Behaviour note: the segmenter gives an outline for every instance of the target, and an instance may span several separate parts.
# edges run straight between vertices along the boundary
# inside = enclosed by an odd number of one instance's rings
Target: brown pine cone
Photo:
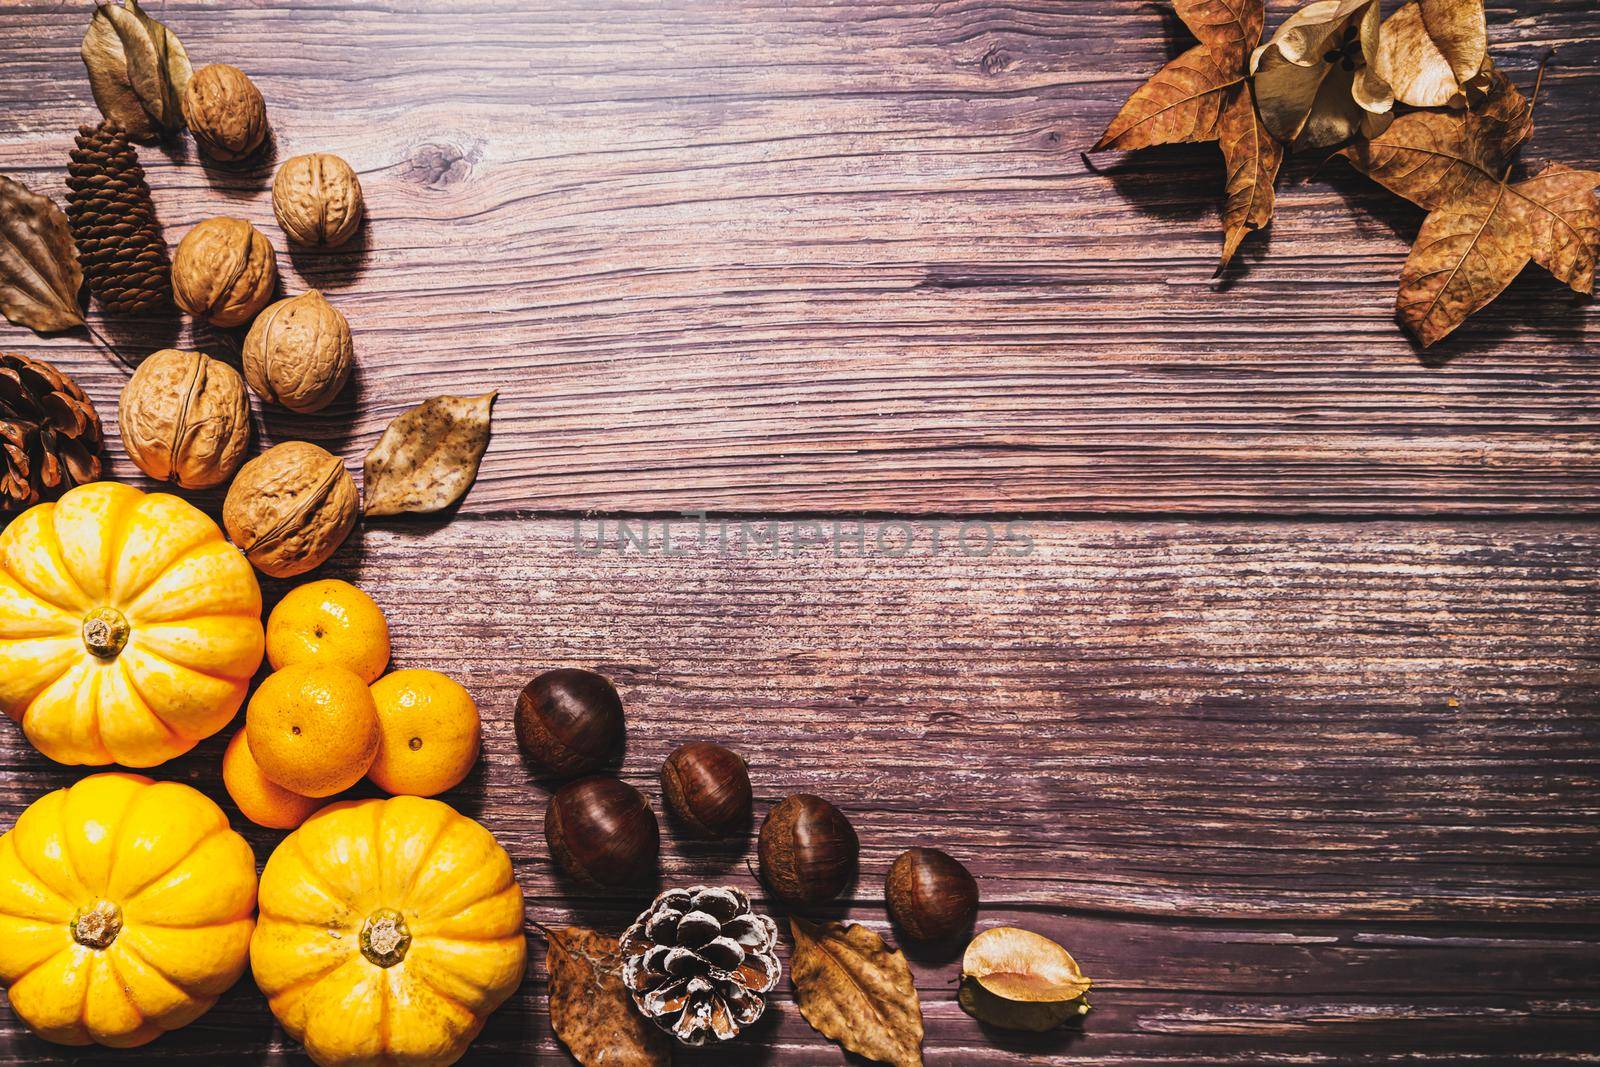
[[[748,896],[736,888],[697,886],[663,892],[621,937],[618,950],[624,958],[623,980],[640,1012],[687,1045],[702,1045],[711,1037],[729,1040],[761,1017],[766,1007],[764,995],[776,985],[780,974],[777,927],[769,917],[753,912]]]
[[[89,287],[105,308],[113,313],[134,313],[171,305],[171,270],[168,254],[144,172],[123,128],[107,120],[96,126],[81,126],[69,165],[67,213]]]
[[[74,381],[47,362],[0,351],[0,512],[22,509],[100,477],[102,427],[91,402]]]

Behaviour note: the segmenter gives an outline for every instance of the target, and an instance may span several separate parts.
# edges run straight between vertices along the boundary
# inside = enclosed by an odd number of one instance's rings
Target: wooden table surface
[[[353,323],[360,375],[334,408],[309,418],[257,407],[261,439],[311,438],[358,464],[389,418],[433,393],[502,391],[482,478],[456,515],[368,523],[325,570],[372,591],[392,619],[396,665],[445,669],[475,692],[487,720],[483,763],[451,798],[509,846],[534,920],[622,928],[642,900],[581,892],[554,872],[540,832],[547,794],[518,761],[509,716],[516,691],[541,668],[584,664],[616,679],[631,717],[624,777],[657,799],[659,760],[678,743],[709,736],[748,754],[759,808],[802,788],[839,802],[863,838],[863,875],[842,911],[886,933],[881,882],[891,857],[912,844],[945,847],[980,876],[986,924],[1021,923],[1063,941],[1097,981],[1086,1032],[1031,1037],[984,1030],[958,1010],[951,953],[914,953],[932,1065],[1594,1061],[1600,1057],[1599,362],[1584,341],[1596,313],[1535,268],[1443,345],[1421,354],[1392,321],[1397,273],[1423,215],[1336,162],[1291,161],[1270,235],[1246,241],[1242,271],[1212,283],[1222,171],[1213,145],[1079,161],[1126,95],[1184,40],[1166,5],[1138,0],[650,0],[150,1],[197,61],[240,65],[264,91],[275,138],[270,158],[240,172],[208,168],[190,146],[141,150],[169,240],[218,213],[249,217],[278,247],[287,292],[321,287]],[[0,1],[0,171],[60,198],[73,131],[96,116],[78,54],[88,2]],[[1493,55],[1524,89],[1553,45],[1530,156],[1599,165],[1600,13],[1590,0],[1491,2]],[[9,1063],[305,1063],[246,978],[199,1022],[135,1055],[58,1050],[0,1011],[0,1054]],[[271,162],[313,149],[341,153],[361,172],[370,221],[353,249],[289,251],[269,211]],[[465,1062],[567,1063],[548,1027],[541,939],[529,926],[534,966]],[[833,1064],[845,1057],[805,1026],[785,982],[755,1040],[681,1063]],[[47,339],[0,325],[0,347],[58,361],[86,386],[111,429],[127,367],[78,333]],[[127,361],[174,344],[227,356],[240,338],[168,319],[106,320],[92,324]],[[0,819],[83,772],[49,764],[10,727],[0,732]],[[664,881],[754,884],[742,857],[664,835]],[[158,771],[219,797],[220,737]],[[677,520],[673,556],[659,551],[662,521],[702,508],[730,522],[724,539]],[[615,520],[650,521],[653,551],[616,550]],[[261,861],[282,835],[246,828]],[[1018,535],[983,555],[983,529]],[[113,443],[115,477],[138,474]]]

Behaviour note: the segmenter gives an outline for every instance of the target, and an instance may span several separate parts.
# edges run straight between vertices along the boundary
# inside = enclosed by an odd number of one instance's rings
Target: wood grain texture
[[[1358,545],[1349,525],[1030,523],[1031,555],[964,556],[920,533],[913,553],[879,556],[874,524],[865,556],[793,539],[723,556],[713,527],[704,545],[675,533],[675,557],[635,549],[579,554],[570,521],[470,522],[367,532],[330,569],[372,591],[392,617],[396,665],[446,668],[470,687],[485,713],[485,760],[451,799],[486,822],[511,851],[535,921],[583,920],[616,931],[642,903],[639,894],[585,894],[554,873],[541,836],[546,791],[516,757],[510,713],[522,681],[550,665],[594,666],[617,680],[630,716],[623,775],[659,804],[658,764],[677,743],[710,736],[750,758],[759,813],[791,791],[813,790],[840,802],[863,838],[863,874],[845,910],[883,930],[882,875],[901,848],[934,843],[964,859],[981,879],[984,923],[1021,922],[1062,939],[1100,984],[1087,1036],[1028,1040],[983,1032],[953,1004],[955,961],[936,953],[912,958],[927,1009],[930,1063],[1377,1062],[1403,1053],[1451,1064],[1469,1052],[1583,1057],[1600,1017],[1596,962],[1600,957],[1600,725],[1593,713],[1600,684],[1592,637],[1600,533],[1590,524],[1365,525]],[[247,981],[206,1019],[156,1046],[159,1056],[275,1061],[285,1045]],[[537,968],[476,1048],[474,1063],[520,1052],[557,1064]],[[8,822],[33,797],[78,775],[46,763],[11,729],[0,733],[0,812]],[[664,881],[722,878],[757,892],[742,852],[689,844],[665,833]],[[838,1063],[797,1016],[785,982],[773,1030],[742,1053],[780,1063]],[[218,797],[219,737],[161,770]],[[48,1050],[7,1025],[0,1055],[43,1063]],[[249,828],[261,860],[281,835]],[[683,1062],[748,1062],[686,1055]]]
[[[295,5],[160,3],[198,61],[235,61],[258,81],[270,106],[276,157],[336,149],[360,170],[373,218],[353,251],[282,255],[289,290],[319,285],[346,311],[358,336],[359,382],[339,405],[315,420],[265,417],[268,436],[306,436],[358,454],[401,409],[434,391],[502,389],[499,436],[468,512],[683,509],[950,512],[1598,513],[1595,415],[1600,369],[1583,345],[1590,311],[1536,271],[1424,361],[1392,322],[1396,276],[1422,214],[1337,163],[1299,159],[1287,170],[1272,238],[1247,241],[1244,274],[1212,284],[1223,170],[1214,145],[1078,161],[1129,92],[1179,46],[1177,21],[1146,0],[792,3],[787,0],[585,0]],[[59,196],[72,130],[94,114],[77,56],[80,12],[59,3],[9,0],[0,40],[0,169]],[[1587,0],[1541,0],[1490,11],[1495,57],[1526,89],[1539,58],[1558,45],[1529,155],[1594,165],[1591,110],[1600,88],[1600,22]],[[269,164],[237,173],[203,166],[182,149],[142,152],[170,237],[219,212],[252,218],[287,252],[268,209]],[[125,371],[87,358],[81,336],[43,343],[11,330],[5,344],[74,361],[99,396],[115,393]],[[96,323],[132,359],[187,334],[174,323]],[[203,331],[191,341],[221,355],[238,341]]]
[[[456,516],[369,525],[327,569],[370,590],[392,615],[397,665],[445,668],[472,688],[486,713],[485,761],[451,798],[509,846],[536,922],[583,920],[616,932],[643,901],[583,894],[554,874],[540,833],[547,792],[516,759],[509,709],[520,684],[551,665],[592,665],[618,680],[631,714],[624,776],[658,799],[655,768],[676,743],[709,736],[743,750],[754,766],[759,810],[800,788],[830,796],[854,819],[865,845],[863,878],[840,911],[887,933],[880,879],[901,848],[937,843],[980,875],[987,923],[1018,922],[1062,939],[1099,981],[1087,1033],[1034,1038],[981,1029],[957,1009],[949,954],[914,954],[932,1065],[1595,1062],[1600,1015],[1600,588],[1596,434],[1600,368],[1584,345],[1592,310],[1533,273],[1424,361],[1391,320],[1396,276],[1422,215],[1336,163],[1292,162],[1271,236],[1246,240],[1243,272],[1212,284],[1223,170],[1214,146],[1078,160],[1131,90],[1181,45],[1177,21],[1146,0],[603,0],[289,3],[150,0],[199,62],[236,62],[261,85],[275,133],[270,158],[241,171],[208,167],[184,146],[141,151],[170,240],[216,213],[250,217],[277,244],[287,292],[317,285],[348,314],[356,335],[357,383],[320,416],[257,410],[262,439],[313,438],[358,463],[390,418],[426,395],[502,390],[482,479]],[[95,116],[76,51],[88,8],[54,0],[0,0],[0,171],[60,197],[73,130]],[[1588,0],[1489,5],[1496,59],[1522,86],[1554,45],[1530,156],[1593,165],[1600,17]],[[200,1022],[139,1054],[51,1049],[0,1010],[0,1062],[305,1064],[246,979]],[[360,170],[372,218],[352,249],[289,251],[266,195],[274,162],[308,150],[338,151]],[[539,965],[464,1062],[567,1064],[549,1031]],[[835,1064],[845,1059],[800,1020],[786,983],[755,1041],[683,1064]],[[79,334],[45,340],[0,324],[0,347],[56,360],[86,386],[112,429],[127,368]],[[176,342],[228,356],[241,336],[164,320],[112,321],[92,311],[93,326],[127,360]],[[0,729],[0,826],[45,790],[76,780]],[[753,883],[742,857],[665,834],[664,880]],[[615,548],[618,517],[659,549],[662,517],[701,508],[730,515],[731,534],[675,523],[676,554]],[[219,737],[160,771],[221,798]],[[1031,538],[963,555],[963,517]],[[280,835],[249,829],[261,861]],[[116,446],[112,473],[139,480]]]

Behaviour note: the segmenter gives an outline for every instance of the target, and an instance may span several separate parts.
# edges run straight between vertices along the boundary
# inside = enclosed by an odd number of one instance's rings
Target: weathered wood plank
[[[1530,275],[1424,363],[1391,321],[1396,272],[1421,214],[1335,163],[1298,162],[1286,177],[1270,252],[1228,285],[1211,284],[1221,170],[1212,146],[1104,160],[1097,175],[1077,160],[1129,90],[1177,47],[1175,24],[1158,4],[1133,2],[798,5],[770,0],[524,4],[212,5],[173,1],[161,6],[199,60],[237,61],[263,86],[281,158],[309,149],[337,149],[362,171],[373,220],[354,252],[283,255],[290,286],[328,289],[356,326],[361,370],[356,388],[322,418],[264,414],[268,437],[308,436],[358,456],[394,414],[427,393],[502,388],[497,439],[468,513],[717,508],[755,512],[825,509],[928,512],[1600,513],[1594,437],[1600,370],[1582,349],[1589,312],[1547,278]],[[0,169],[59,195],[72,129],[94,113],[76,54],[82,19],[52,3],[10,2],[0,23]],[[1530,153],[1591,165],[1590,106],[1600,88],[1600,22],[1585,0],[1544,0],[1490,12],[1497,57],[1524,84],[1547,49],[1559,44]],[[242,213],[282,245],[264,193],[269,169],[226,172],[144,151],[172,238],[209,214]],[[8,328],[0,344],[62,359],[108,408],[124,374],[77,337],[45,342]],[[220,354],[237,342],[169,322],[97,323],[130,358],[182,338]]]
[[[509,715],[517,688],[541,668],[595,665],[619,681],[630,716],[624,775],[656,799],[659,760],[682,741],[713,736],[750,757],[760,810],[798,788],[827,794],[849,811],[863,839],[863,875],[845,910],[882,929],[881,878],[899,849],[933,842],[964,858],[983,882],[985,923],[1016,922],[1059,936],[1102,983],[1101,1008],[1083,1039],[1030,1042],[984,1033],[952,1004],[953,960],[917,955],[933,1064],[1101,1061],[1105,1063],[1378,1062],[1403,1050],[1442,1064],[1470,1053],[1579,1060],[1599,1019],[1600,673],[1592,639],[1600,533],[1590,524],[1022,523],[1031,553],[967,556],[948,534],[935,555],[925,526],[905,556],[879,554],[876,523],[835,555],[812,528],[722,555],[716,531],[677,526],[675,554],[574,550],[572,522],[548,520],[405,524],[367,531],[329,569],[367,587],[392,615],[397,665],[445,668],[472,689],[486,713],[485,762],[450,799],[485,821],[511,849],[535,919],[621,926],[641,902],[634,894],[585,895],[554,873],[540,830],[546,793],[517,760]],[[157,1045],[160,1055],[274,1060],[282,1044],[247,986],[198,1026]],[[479,1063],[537,1047],[535,1062],[557,1063],[537,971],[479,1048]],[[46,765],[11,728],[0,733],[0,813],[8,822],[31,797],[80,773]],[[755,889],[741,855],[680,842],[665,834],[665,881],[724,879]],[[755,1062],[837,1063],[798,1017],[787,996]],[[217,796],[221,737],[161,770]],[[0,1030],[0,1056],[42,1062],[42,1045]],[[261,860],[281,835],[249,829]]]

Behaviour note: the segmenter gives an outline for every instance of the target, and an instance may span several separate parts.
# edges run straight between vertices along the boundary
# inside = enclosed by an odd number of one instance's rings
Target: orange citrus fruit
[[[378,717],[370,690],[356,674],[344,667],[323,663],[302,663],[286,667],[267,677],[251,698],[245,715],[249,749],[264,775],[279,786],[307,797],[328,797],[358,783],[370,767],[379,745]]]
[[[368,775],[376,785],[390,793],[430,797],[454,787],[466,777],[479,755],[480,717],[474,700],[461,685],[439,672],[428,670],[400,670],[383,677],[371,687],[379,721],[381,741]]]
[[[346,581],[321,580],[303,584],[290,591],[269,614],[266,631],[266,655],[274,670],[301,663],[331,663],[350,669],[367,684],[377,681],[390,659],[390,634],[385,616],[371,597]]]
[[[250,752],[245,729],[241,728],[233,737],[225,751],[222,762],[222,778],[226,789],[241,813],[254,824],[270,828],[287,830],[296,828],[323,805],[321,801],[294,793],[270,781],[261,771]]]

